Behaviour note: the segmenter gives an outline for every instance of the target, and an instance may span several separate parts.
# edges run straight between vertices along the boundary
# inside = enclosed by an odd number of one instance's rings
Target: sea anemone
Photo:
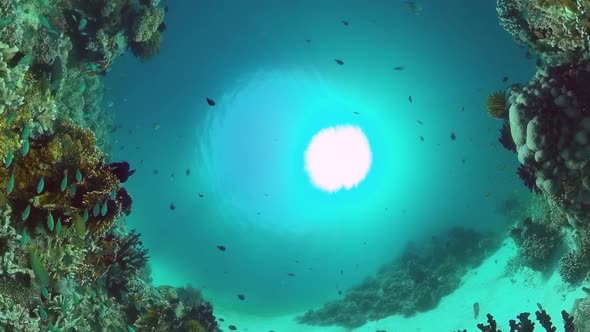
[[[536,186],[536,181],[535,172],[534,168],[529,165],[520,165],[517,170],[517,173],[520,178],[525,186],[531,191],[535,190],[535,193],[540,193],[540,189]]]
[[[516,152],[516,146],[512,137],[509,123],[508,121],[504,121],[502,128],[500,130],[500,136],[498,140],[505,149],[512,152]]]
[[[503,91],[497,91],[487,96],[486,103],[487,113],[492,117],[500,119],[505,117],[508,113],[507,101],[505,95]]]

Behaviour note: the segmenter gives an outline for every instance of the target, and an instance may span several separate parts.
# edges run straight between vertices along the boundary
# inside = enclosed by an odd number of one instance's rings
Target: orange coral
[[[497,118],[503,118],[507,115],[508,111],[506,98],[503,91],[496,91],[488,96],[486,100],[486,106],[488,114],[492,117]]]

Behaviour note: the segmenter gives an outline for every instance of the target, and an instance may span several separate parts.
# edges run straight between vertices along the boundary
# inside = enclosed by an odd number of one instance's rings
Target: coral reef
[[[113,117],[103,99],[104,87],[101,80],[117,57],[132,46],[127,42],[140,43],[152,57],[160,46],[165,11],[154,1],[131,2],[124,0],[93,1],[63,0],[52,1],[22,0],[16,1],[0,0],[0,201],[0,331],[135,331],[219,331],[211,307],[194,288],[153,287],[149,276],[148,253],[136,231],[127,231],[124,219],[131,212],[132,198],[123,185],[134,172],[126,162],[113,162],[108,159],[109,133],[114,130]]]
[[[556,226],[550,223],[544,222],[533,222],[531,218],[526,218],[520,226],[512,229],[511,235],[518,247],[518,256],[522,264],[534,270],[543,272],[550,268],[552,260],[555,256],[559,244],[561,240],[561,234]]]
[[[433,309],[443,296],[450,294],[459,287],[461,278],[470,268],[478,265],[498,244],[494,238],[480,234],[474,231],[460,228],[454,228],[437,237],[433,237],[422,244],[409,244],[400,257],[390,264],[382,267],[376,276],[367,279],[362,283],[348,290],[343,299],[327,303],[322,308],[309,311],[297,319],[299,323],[324,326],[337,325],[349,328],[359,327],[369,321],[377,320],[396,314],[407,316]]]
[[[588,52],[590,45],[590,5],[587,1],[565,0],[530,0],[526,1],[516,0],[497,0],[497,8],[501,24],[514,38],[519,43],[529,46],[532,52],[539,56],[542,64],[549,65],[556,65],[575,62],[589,58]]]
[[[506,117],[508,113],[507,102],[504,91],[496,91],[488,96],[486,100],[486,108],[488,113],[491,117],[498,118],[502,118]]]

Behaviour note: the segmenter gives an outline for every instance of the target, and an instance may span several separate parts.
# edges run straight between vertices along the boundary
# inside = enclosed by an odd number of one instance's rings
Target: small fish
[[[476,319],[477,320],[479,316],[480,307],[478,302],[475,302],[473,305],[474,319]]]
[[[6,191],[7,194],[9,194],[13,191],[15,183],[15,180],[14,173],[11,172],[10,176],[8,180]]]
[[[342,291],[340,289],[338,292],[339,295],[342,295]]]
[[[100,213],[102,217],[106,216],[108,208],[108,204],[107,206],[108,201],[108,200],[104,202],[101,208],[101,209]]]
[[[508,76],[504,76],[502,79],[502,82],[505,83],[509,80],[509,77]]]
[[[417,123],[421,125],[423,125],[423,122],[419,120],[416,120]]]
[[[397,71],[401,71],[405,70],[405,66],[398,66],[393,68],[395,69],[393,70]]]
[[[115,104],[113,101],[109,101],[107,104],[108,109],[109,108],[112,108]]]
[[[127,332],[136,332],[136,331],[132,326],[128,325],[127,328]]]
[[[237,330],[237,327],[233,325],[229,325],[228,328],[229,330],[233,331]]]
[[[344,65],[344,62],[341,60],[337,59],[333,60],[339,65]]]
[[[46,311],[43,308],[39,308],[39,314],[42,319],[47,319],[48,315]],[[51,326],[51,323],[50,324]]]
[[[190,172],[191,174],[190,169],[186,169],[185,174],[187,175],[185,176],[190,176]]]
[[[24,140],[28,140],[30,136],[30,128],[27,123],[27,125],[25,125],[22,132],[21,137]]]
[[[11,151],[6,155],[5,160],[5,167],[8,168],[12,164],[14,157],[14,153]]]
[[[243,300],[241,301],[245,300],[245,296],[242,294],[238,294],[237,296],[239,300]]]
[[[310,43],[313,41],[310,39],[306,39],[305,42],[309,44]]]
[[[292,277],[296,276],[295,275],[295,274],[291,272],[290,272],[286,274],[289,276]]]
[[[423,136],[419,136],[420,140],[423,141],[424,141],[424,137]]]
[[[70,185],[69,194],[72,198],[73,197],[76,195],[77,188],[76,184],[72,184]]]
[[[158,175],[159,173],[160,172],[156,169],[153,170],[153,175]]]
[[[226,247],[222,245],[217,245],[216,247],[221,251],[226,251]]]
[[[343,270],[340,270],[340,275],[343,275]]]
[[[455,140],[456,138],[456,137],[455,133],[451,133],[450,136],[451,140]]]
[[[26,246],[28,242],[28,237],[29,239],[28,232],[27,234],[26,229],[23,229],[21,236],[21,244],[22,246]]]
[[[36,191],[37,191],[37,194],[39,194],[43,191],[44,187],[44,177],[41,177],[41,178],[38,183]]]
[[[344,26],[349,26],[349,22],[344,20],[340,21],[342,22]]]
[[[31,205],[29,204],[22,213],[21,217],[22,221],[26,221],[28,218],[30,213]]]
[[[88,21],[84,18],[80,21],[78,28],[81,31],[85,29],[87,25]]]
[[[176,207],[172,202],[169,207],[170,210],[172,211],[176,209]]]
[[[79,182],[82,180],[82,174],[80,170],[78,169],[76,172],[76,181]]]
[[[47,220],[47,226],[51,232],[52,231],[53,231],[55,225],[54,224],[54,219],[52,214],[50,210],[48,213]]]
[[[85,81],[82,81],[79,88],[79,93],[82,94],[86,91],[86,85]]]
[[[217,319],[221,322],[222,322],[226,321],[222,318],[219,318]]]
[[[160,129],[160,125],[159,122],[155,122],[152,124],[152,128],[156,131]]]
[[[89,216],[89,212],[87,208],[85,208],[83,214],[83,219],[82,217],[83,222],[86,222],[88,220]]]
[[[355,111],[355,112],[352,113],[355,114],[357,115],[361,113]]]
[[[176,174],[172,173],[170,175],[170,181],[174,181],[175,177],[175,175]]]
[[[203,194],[199,193],[198,194],[199,198],[203,198],[205,196]]]
[[[544,310],[541,304],[540,303],[536,303],[537,307],[540,311],[543,311]]]
[[[61,192],[64,192],[67,188],[68,183],[67,176],[67,169],[64,173],[64,176],[61,182],[60,187]]]
[[[28,154],[30,149],[30,145],[28,140],[29,139],[23,141],[23,143],[21,153],[22,151],[22,156],[24,157]]]
[[[100,212],[100,206],[99,202],[96,202],[93,208],[93,209],[92,213],[94,217],[98,217],[98,216]]]
[[[206,100],[207,104],[210,106],[215,106],[216,104],[216,102],[212,99],[207,97]]]
[[[461,105],[461,112],[464,112],[465,108],[464,109],[464,105]]]
[[[59,235],[61,231],[62,228],[61,217],[59,217],[57,222],[55,226],[55,231],[56,235]]]
[[[411,94],[408,98],[409,102],[412,103],[413,101]]]

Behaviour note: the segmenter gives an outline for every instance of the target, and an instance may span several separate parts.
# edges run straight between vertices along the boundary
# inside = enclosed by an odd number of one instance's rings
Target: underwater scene
[[[169,332],[590,332],[590,0],[0,0],[0,332],[156,331]]]

